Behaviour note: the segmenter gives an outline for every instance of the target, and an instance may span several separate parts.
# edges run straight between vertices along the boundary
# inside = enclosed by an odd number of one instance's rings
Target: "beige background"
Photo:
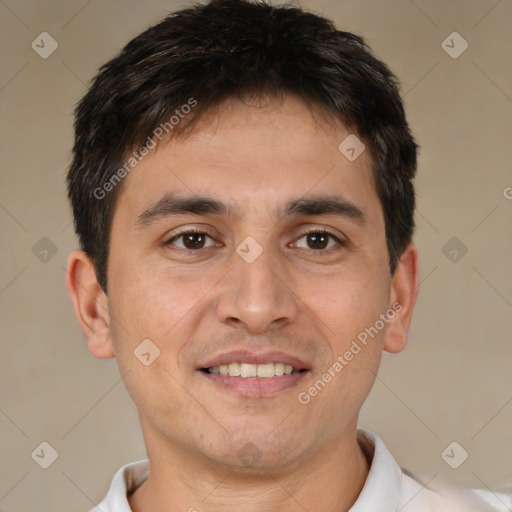
[[[401,464],[435,484],[443,479],[500,492],[512,487],[512,272],[512,199],[512,158],[512,35],[512,2],[491,0],[302,0],[304,6],[334,19],[339,28],[362,34],[380,57],[387,61],[402,83],[409,119],[422,148],[417,189],[419,198],[416,241],[421,251],[422,285],[408,349],[400,355],[385,356],[379,377],[363,411],[360,424],[379,432]],[[0,386],[0,511],[85,511],[102,497],[116,468],[145,454],[134,408],[124,390],[114,361],[97,361],[88,354],[65,291],[63,275],[68,253],[76,246],[64,184],[72,140],[72,111],[98,67],[115,54],[128,40],[175,8],[188,5],[186,1],[6,0],[0,2],[0,99],[2,112],[0,214],[1,233],[0,304],[2,342]],[[454,471],[443,461],[440,453],[455,440],[470,454],[468,460]],[[55,463],[44,471],[30,456],[42,440],[50,443],[59,453]],[[42,59],[31,47],[31,43],[43,31],[49,32],[60,46],[48,59]],[[455,30],[470,44],[460,58],[452,59],[440,45]],[[454,236],[469,249],[459,261],[451,262],[441,249]],[[58,252],[45,263],[31,249],[44,236],[51,240]]]

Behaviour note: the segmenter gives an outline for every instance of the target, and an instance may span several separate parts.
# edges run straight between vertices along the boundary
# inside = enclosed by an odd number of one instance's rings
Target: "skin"
[[[236,509],[262,512],[279,510],[341,512],[352,507],[367,477],[369,466],[356,440],[357,415],[373,384],[383,351],[396,352],[404,349],[418,289],[418,254],[413,242],[403,251],[394,276],[390,276],[382,209],[372,180],[368,150],[351,163],[337,148],[350,132],[345,126],[325,123],[299,100],[290,96],[253,105],[231,100],[202,118],[186,137],[161,144],[125,179],[113,218],[108,269],[108,298],[98,285],[91,260],[81,251],[73,252],[68,262],[67,287],[91,354],[101,358],[116,357],[125,384],[138,409],[151,468],[149,479],[129,498],[133,511],[224,511]],[[310,369],[296,385],[270,395],[244,396],[211,382],[197,367],[220,354],[242,347],[257,353],[275,349],[301,358]],[[144,224],[137,223],[138,216],[166,194],[207,196],[229,205],[231,214],[216,215],[206,214],[165,215]],[[366,328],[397,301],[403,309],[306,405],[297,400],[300,392],[307,391]],[[365,223],[339,215],[283,215],[286,202],[306,197],[339,195],[364,211]],[[143,365],[134,355],[135,348],[148,337],[162,351],[150,366]],[[190,253],[177,235],[192,228],[209,234],[204,247]],[[250,235],[263,249],[259,257],[249,264],[234,250]],[[343,246],[331,237],[325,249],[303,233],[320,229],[346,242]],[[251,463],[239,455],[249,442],[258,455]]]

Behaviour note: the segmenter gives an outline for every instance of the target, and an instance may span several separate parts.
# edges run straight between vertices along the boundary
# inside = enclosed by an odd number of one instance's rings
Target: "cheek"
[[[157,410],[161,415],[174,414],[184,406],[180,383],[184,382],[185,375],[180,371],[179,354],[192,335],[192,327],[188,318],[200,305],[198,301],[204,294],[200,280],[194,281],[167,278],[163,269],[150,269],[139,271],[136,277],[129,279],[120,279],[121,276],[134,275],[120,268],[117,275],[113,274],[110,298],[112,340],[119,369],[124,378],[126,389],[140,410],[148,417]]]
[[[390,290],[386,274],[379,268],[373,272],[370,265],[361,264],[356,266],[342,270],[337,275],[324,276],[321,281],[315,278],[316,286],[309,286],[301,291],[303,297],[308,297],[307,305],[320,321],[330,349],[330,359],[309,388],[303,390],[302,402],[312,405],[318,415],[332,418],[332,432],[336,433],[339,426],[358,411],[372,386],[379,366],[384,342],[386,325],[379,319],[388,309]]]
[[[174,268],[171,273],[168,267],[160,265],[133,272],[128,269],[118,268],[112,275],[112,285],[109,299],[113,320],[113,340],[116,350],[116,356],[128,352],[127,357],[133,355],[133,351],[142,340],[150,338],[160,350],[177,354],[192,334],[193,322],[190,321],[200,313],[204,314],[204,308],[208,294],[216,281],[205,275],[193,278]],[[128,279],[124,276],[134,276]]]
[[[390,295],[389,281],[382,277],[382,272],[378,273],[361,264],[359,267],[341,268],[339,272],[325,276],[309,276],[303,280],[298,295],[321,321],[319,325],[324,327],[326,336],[331,339],[333,348],[342,348],[366,328],[372,326],[387,309]]]

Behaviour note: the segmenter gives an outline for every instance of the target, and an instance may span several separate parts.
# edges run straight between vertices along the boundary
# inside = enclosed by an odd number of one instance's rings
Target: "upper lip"
[[[235,362],[252,364],[281,363],[292,366],[297,370],[306,370],[310,368],[298,357],[282,352],[275,351],[259,352],[254,352],[242,349],[239,349],[221,354],[208,361],[204,364],[200,365],[200,369],[217,367],[223,365],[227,365]]]

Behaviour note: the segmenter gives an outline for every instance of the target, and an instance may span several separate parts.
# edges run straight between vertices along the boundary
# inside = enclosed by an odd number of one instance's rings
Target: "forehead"
[[[204,114],[183,137],[162,142],[136,166],[126,179],[118,201],[118,208],[127,208],[137,215],[168,192],[186,195],[212,196],[230,205],[229,211],[240,216],[247,211],[269,211],[287,202],[296,200],[307,195],[341,195],[355,203],[364,204],[370,216],[379,214],[380,206],[373,182],[370,156],[366,150],[355,159],[348,159],[343,141],[357,142],[356,135],[340,122],[335,122],[320,110],[312,110],[299,99],[289,96],[282,99],[248,104],[237,100],[230,100]]]

